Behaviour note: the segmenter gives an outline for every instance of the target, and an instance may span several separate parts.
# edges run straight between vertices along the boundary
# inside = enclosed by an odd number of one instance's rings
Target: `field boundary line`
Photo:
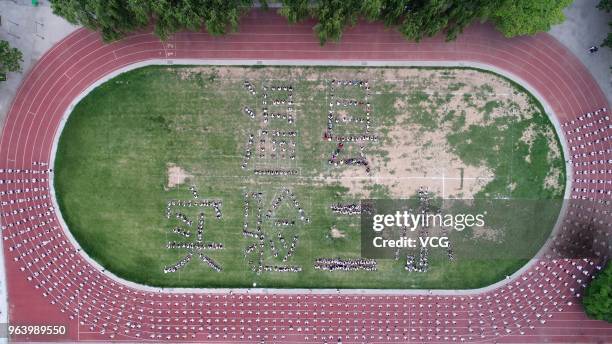
[[[541,103],[546,114],[553,125],[561,143],[564,156],[570,157],[565,134],[552,108],[535,88],[518,76],[492,65],[470,61],[426,61],[404,60],[375,60],[371,61],[353,60],[273,60],[235,59],[165,59],[151,59],[127,65],[105,75],[91,84],[72,100],[61,119],[53,140],[49,165],[54,166],[60,136],[72,111],[77,104],[98,86],[119,75],[138,68],[153,65],[174,65],[176,61],[180,61],[180,65],[204,65],[237,66],[257,65],[270,66],[357,66],[380,67],[469,67],[492,72],[510,79],[523,87]],[[117,276],[104,268],[83,250],[68,228],[59,207],[54,186],[54,176],[52,172],[49,176],[49,190],[60,226],[72,244],[84,259],[101,273],[113,280],[136,290],[165,293],[200,293],[205,292],[213,294],[241,293],[250,294],[318,294],[369,295],[447,295],[462,296],[479,294],[494,290],[514,282],[526,271],[536,264],[552,243],[551,239],[560,231],[568,210],[565,201],[556,222],[547,240],[534,257],[522,267],[506,278],[485,287],[474,289],[339,289],[237,288],[172,288],[154,287],[129,281]],[[564,198],[569,199],[573,172],[572,165],[566,159],[566,181]]]

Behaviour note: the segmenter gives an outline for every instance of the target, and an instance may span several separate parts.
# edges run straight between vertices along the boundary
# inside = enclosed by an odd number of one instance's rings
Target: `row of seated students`
[[[580,115],[575,118],[562,124],[570,151],[570,162],[574,169],[574,173],[572,193],[571,199],[600,200],[604,202],[609,202],[612,195],[612,180],[605,176],[612,176],[612,122],[607,108],[601,107],[596,110]]]
[[[19,270],[34,287],[51,303],[73,320],[79,319],[81,328],[108,338],[139,338],[164,339],[217,338],[251,340],[255,338],[289,338],[318,343],[338,339],[338,330],[342,329],[343,340],[371,341],[393,339],[408,341],[440,340],[471,341],[487,338],[492,340],[501,335],[532,335],[567,307],[572,307],[595,272],[602,269],[602,263],[589,259],[543,258],[507,285],[486,293],[474,295],[323,295],[312,294],[288,295],[275,295],[239,293],[174,293],[139,290],[122,285],[82,259],[78,250],[67,239],[62,229],[55,225],[50,216],[23,222],[12,216],[2,222],[4,226],[2,233],[9,257],[18,264]],[[17,202],[21,195],[0,198],[4,202]],[[27,195],[31,200],[42,201],[41,195]],[[575,211],[590,211],[575,207]],[[187,326],[193,319],[196,324]]]

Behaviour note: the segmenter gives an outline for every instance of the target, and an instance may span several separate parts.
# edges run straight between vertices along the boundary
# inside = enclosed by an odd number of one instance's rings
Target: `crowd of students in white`
[[[612,158],[609,158],[612,154],[612,122],[607,108],[603,107],[594,111],[588,112],[562,124],[569,146],[571,157],[568,162],[573,165],[575,175],[572,199],[594,200],[600,196],[612,196],[612,178],[604,178],[603,175],[612,175]]]
[[[206,330],[208,339],[237,339],[251,341],[261,338],[258,333],[268,332],[271,341],[299,333],[309,342],[337,341],[341,338],[368,341],[399,339],[414,341],[448,340],[464,342],[512,334],[529,335],[528,330],[534,330],[581,297],[582,290],[603,264],[587,259],[562,259],[545,256],[508,285],[488,293],[471,296],[348,296],[332,302],[330,296],[308,295],[287,296],[265,295],[168,294],[167,299],[147,292],[129,292],[129,288],[117,285],[84,263],[74,246],[67,240],[51,215],[55,211],[48,201],[47,175],[53,172],[46,163],[34,161],[31,168],[0,168],[2,174],[0,196],[4,196],[1,205],[13,209],[3,212],[2,235],[12,260],[20,263],[18,268],[52,305],[56,305],[73,320],[81,319],[81,325],[114,339],[117,334],[134,338],[145,337],[155,340],[194,340]],[[612,139],[612,126],[607,108],[601,108],[562,124],[568,140],[575,177],[572,198],[588,199],[609,205],[609,199],[601,199],[600,195],[610,195],[611,164],[609,143]],[[291,321],[283,309],[274,317],[267,316],[269,310],[238,310],[239,314],[254,314],[237,320],[224,310],[205,310],[223,303],[233,309],[254,305],[267,307],[273,302],[298,303],[304,316],[313,316],[305,320]],[[573,226],[578,219],[592,218],[610,232],[609,214],[573,204],[561,230],[581,232],[585,228]],[[357,316],[346,322],[346,334],[331,335],[328,319],[318,319],[317,314],[334,313]],[[168,314],[164,317],[178,331],[171,333],[170,329],[148,320],[154,314]],[[173,272],[183,267],[193,256],[189,254],[166,272]],[[217,311],[219,325],[205,324],[204,315],[212,316]],[[172,201],[171,206],[202,206],[193,201]],[[126,306],[116,307],[117,295],[125,296]],[[194,319],[189,313],[199,317],[195,326],[180,326]],[[348,264],[344,261],[321,258],[322,262]],[[74,287],[79,287],[79,301],[75,302]],[[267,331],[272,327],[281,329],[283,334]],[[255,94],[253,86],[245,83],[246,89]],[[214,265],[199,252],[200,260]],[[177,310],[165,309],[171,305],[177,306]],[[22,213],[28,216],[13,217]],[[369,331],[375,328],[381,332]]]
[[[341,166],[361,166],[365,168],[367,174],[371,173],[371,166],[365,154],[365,150],[367,142],[378,142],[378,136],[371,133],[371,103],[369,102],[370,92],[370,87],[368,81],[363,79],[339,80],[334,79],[329,82],[329,106],[326,129],[323,135],[324,140],[338,142],[328,161],[329,164],[336,167]],[[363,90],[364,95],[362,99],[337,97],[336,93],[341,88],[358,88]],[[358,133],[347,134],[339,133],[338,125],[349,126],[353,128],[361,127]],[[357,155],[347,149],[346,144],[358,144]],[[355,111],[362,112],[362,115],[354,114],[340,114],[340,111]],[[350,155],[346,157],[340,157],[343,155]]]
[[[179,211],[172,210],[176,208],[198,208],[202,209],[198,214],[195,239],[194,241],[178,241],[174,240],[167,242],[166,248],[170,250],[180,249],[184,250],[188,253],[173,265],[165,266],[163,270],[164,273],[171,273],[176,272],[185,267],[190,261],[195,254],[198,257],[213,270],[217,272],[222,271],[222,267],[216,261],[205,254],[205,251],[224,249],[223,243],[205,242],[204,238],[205,222],[205,217],[204,208],[213,208],[216,220],[222,220],[222,201],[218,200],[199,200],[199,195],[195,186],[191,186],[188,190],[192,193],[193,200],[172,200],[166,203],[165,215],[167,219],[175,218],[181,221],[186,228],[178,226],[173,227],[172,233],[185,238],[192,238],[192,230],[188,227],[193,227],[193,220],[185,214]]]
[[[299,241],[299,237],[296,232],[292,236],[291,242],[286,239],[284,233],[285,229],[281,229],[274,237],[270,232],[272,226],[268,226],[269,222],[278,226],[291,226],[295,225],[296,221],[292,219],[275,219],[276,212],[282,203],[288,201],[293,208],[297,211],[297,217],[300,222],[309,224],[310,220],[306,215],[304,210],[294,193],[289,188],[282,188],[278,195],[273,198],[270,208],[264,213],[263,202],[264,193],[259,192],[244,193],[243,211],[244,209],[243,236],[257,240],[250,244],[245,248],[244,255],[253,272],[260,273],[265,271],[284,272],[298,272],[302,270],[300,266],[285,265],[295,252]],[[267,264],[266,253],[269,251],[275,260],[279,260],[284,264]],[[253,212],[255,215],[255,226],[252,225],[249,217]],[[297,229],[290,229],[294,231]]]

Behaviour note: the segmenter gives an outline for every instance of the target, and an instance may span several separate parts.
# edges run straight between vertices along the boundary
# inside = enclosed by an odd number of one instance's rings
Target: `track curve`
[[[437,342],[460,341],[489,342],[612,342],[612,325],[587,319],[577,301],[582,289],[598,266],[598,261],[589,259],[542,259],[513,281],[499,288],[476,295],[368,295],[160,293],[135,289],[115,282],[87,262],[70,242],[61,228],[50,197],[48,164],[52,153],[53,141],[65,113],[76,96],[103,76],[128,65],[152,59],[345,60],[467,61],[495,66],[524,80],[544,98],[565,130],[566,144],[571,148],[573,169],[571,197],[591,203],[571,205],[563,226],[567,233],[586,231],[585,223],[597,225],[597,231],[609,238],[612,221],[610,203],[612,199],[612,125],[608,112],[585,115],[601,108],[609,108],[605,96],[585,67],[563,46],[547,34],[506,40],[489,25],[472,25],[455,42],[445,43],[443,37],[428,38],[419,43],[411,43],[380,25],[363,23],[346,31],[341,42],[320,47],[312,33],[312,22],[289,26],[284,19],[271,12],[252,11],[241,22],[239,33],[220,38],[193,32],[178,33],[163,43],[149,32],[140,32],[112,44],[103,44],[98,34],[84,29],[76,30],[46,53],[23,81],[6,118],[0,141],[0,211],[8,285],[11,323],[67,324],[70,340],[141,340],[247,342],[367,342]],[[54,337],[15,337],[20,340],[46,340]]]

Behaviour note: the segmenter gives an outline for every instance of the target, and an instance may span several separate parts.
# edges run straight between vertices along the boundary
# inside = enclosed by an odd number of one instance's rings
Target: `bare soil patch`
[[[476,239],[484,239],[488,241],[494,241],[499,242],[502,240],[503,232],[495,230],[486,226],[478,227],[479,226],[476,226],[472,227],[473,238]]]
[[[453,197],[470,198],[494,177],[492,172],[485,166],[476,167],[466,165],[459,157],[452,153],[445,137],[446,133],[444,130],[429,132],[419,132],[416,126],[406,127],[399,125],[392,128],[390,132],[391,143],[382,148],[388,152],[387,159],[373,158],[374,165],[380,167],[379,175],[390,176],[390,171],[394,171],[397,179],[380,179],[382,185],[389,185],[393,196],[404,197],[413,195],[422,185],[444,197]]]
[[[342,238],[346,237],[346,236],[345,232],[340,230],[339,230],[335,225],[331,227],[330,232],[332,238]]]
[[[505,80],[494,75],[471,70],[424,71],[417,69],[387,69],[380,71],[375,71],[368,77],[373,78],[377,76],[397,85],[393,90],[405,96],[394,99],[393,106],[399,113],[396,119],[396,125],[388,127],[389,132],[382,149],[388,153],[386,157],[371,156],[374,169],[371,177],[366,176],[364,171],[357,169],[347,169],[339,174],[342,185],[347,186],[352,193],[368,196],[368,192],[363,188],[369,184],[380,184],[388,187],[392,196],[401,197],[411,196],[422,186],[445,197],[471,198],[494,178],[493,172],[486,166],[468,166],[452,151],[446,140],[446,135],[453,132],[464,130],[472,125],[481,126],[489,125],[498,118],[509,115],[529,113],[532,106],[525,94],[515,92],[514,86]],[[418,106],[429,111],[438,120],[445,116],[449,117],[437,129],[430,130],[411,120],[414,115],[414,104],[408,104],[409,95],[416,88],[428,95],[428,99],[420,102]],[[551,176],[551,186],[555,182]]]
[[[185,171],[182,167],[178,166],[173,163],[167,163],[167,171],[168,181],[166,187],[169,189],[185,183],[187,179],[194,177]]]

